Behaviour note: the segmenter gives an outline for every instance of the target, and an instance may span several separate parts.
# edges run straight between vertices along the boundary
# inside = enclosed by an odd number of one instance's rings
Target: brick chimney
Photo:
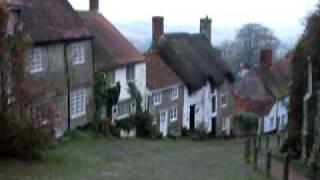
[[[212,31],[211,33],[212,29],[211,25],[212,23],[212,19],[207,16],[204,18],[200,19],[200,33],[205,34],[209,41],[211,42],[211,35]]]
[[[17,24],[18,24],[22,25],[18,22],[20,22],[20,15],[23,8],[23,2],[20,0],[7,0],[8,6],[10,12],[8,20],[7,29],[7,33],[9,34],[13,34],[15,30]],[[18,28],[22,28],[21,26]]]
[[[152,48],[155,48],[156,47],[158,42],[160,38],[164,33],[164,18],[160,16],[156,16],[152,17]]]
[[[272,49],[270,48],[263,48],[262,50],[261,48],[260,55],[260,64],[266,67],[271,68],[272,64],[273,56]]]
[[[99,0],[90,0],[90,11],[93,11],[98,12],[99,10]]]

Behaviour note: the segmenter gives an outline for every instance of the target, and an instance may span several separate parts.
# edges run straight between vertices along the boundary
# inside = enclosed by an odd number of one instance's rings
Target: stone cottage
[[[214,50],[210,42],[211,32],[211,19],[207,18],[201,20],[200,33],[196,34],[180,33],[164,34],[163,17],[153,17],[153,37],[152,50],[158,52],[161,57],[166,64],[171,69],[181,78],[185,85],[183,92],[182,126],[190,130],[198,129],[201,125],[207,132],[211,132],[213,136],[220,135],[218,136],[227,135],[231,132],[229,127],[230,121],[229,115],[231,114],[233,102],[232,89],[232,84],[233,78],[232,74],[228,69],[223,62],[218,60]]]
[[[55,136],[59,137],[67,130],[86,125],[93,119],[93,64],[92,41],[92,35],[84,25],[80,18],[70,5],[67,0],[8,0],[10,10],[10,14],[8,28],[8,32],[11,34],[17,22],[21,23],[24,31],[32,39],[32,46],[28,52],[27,68],[34,78],[42,79],[51,84],[56,88],[50,89],[46,99],[34,106],[41,106],[48,101],[53,104],[58,115],[56,121],[57,123],[54,129]]]
[[[137,106],[128,93],[128,83],[133,82],[142,95],[142,101],[141,106],[144,111],[146,107],[146,68],[145,57],[121,34],[99,11],[99,0],[90,0],[90,7],[89,11],[85,11],[77,12],[82,19],[88,29],[90,30],[94,37],[93,47],[95,60],[94,65],[94,69],[96,72],[101,71],[108,71],[111,77],[111,84],[115,86],[118,81],[121,87],[119,102],[112,110],[112,116],[113,120],[123,119],[136,111]]]
[[[289,100],[289,85],[291,81],[291,58],[288,56],[282,60],[273,63],[272,57],[273,57],[271,49],[261,49],[261,55],[260,64],[244,73],[235,80],[235,93],[236,100],[234,112],[235,115],[245,112],[251,112],[260,116],[259,127],[258,133],[267,133],[277,131],[282,131],[287,129],[288,119],[288,108],[287,108]]]
[[[146,54],[147,64],[147,84],[148,90],[150,95],[148,99],[148,111],[153,115],[154,119],[154,124],[158,125],[159,131],[165,136],[169,133],[172,135],[179,135],[182,127],[183,112],[184,92],[184,87],[185,85],[181,78],[171,69],[168,67],[161,57],[158,52],[152,51]]]

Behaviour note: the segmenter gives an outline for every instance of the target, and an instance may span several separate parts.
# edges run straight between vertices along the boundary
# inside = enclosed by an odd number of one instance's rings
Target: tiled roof
[[[81,19],[68,2],[67,0],[21,0],[22,4],[21,20],[23,24],[24,29],[31,38],[33,42],[37,43],[42,42],[61,41],[65,40],[80,39],[91,37],[89,30],[85,27]]]
[[[94,36],[95,65],[96,68],[101,69],[110,69],[134,63],[140,62],[145,60],[145,57],[124,37],[104,16],[97,12],[91,11],[87,11],[85,12],[79,12],[80,17],[81,17],[85,24],[87,26]]]
[[[147,68],[147,85],[150,90],[157,90],[175,85],[183,83],[182,79],[171,69],[169,68],[157,52],[151,52],[146,54],[146,56],[147,62],[146,60]]]

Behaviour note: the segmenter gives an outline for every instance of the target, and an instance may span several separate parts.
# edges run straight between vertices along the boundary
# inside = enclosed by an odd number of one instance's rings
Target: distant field
[[[103,179],[112,180],[252,180],[254,179],[261,180],[265,178],[253,172],[251,167],[243,162],[243,146],[241,142],[233,140],[231,141],[211,140],[203,141],[192,141],[187,139],[154,141],[139,139],[121,140],[103,137],[95,138],[85,134],[79,137],[70,140],[60,147],[46,152],[46,159],[42,162],[18,162],[15,160],[0,160],[0,179],[16,179],[27,180],[31,179],[50,180],[64,179],[71,180]]]

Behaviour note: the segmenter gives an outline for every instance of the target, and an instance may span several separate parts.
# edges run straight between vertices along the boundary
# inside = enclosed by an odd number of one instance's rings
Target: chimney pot
[[[161,16],[156,16],[152,17],[152,47],[154,48],[156,47],[158,42],[160,38],[164,33],[164,18]]]
[[[90,11],[94,11],[98,12],[99,10],[99,0],[90,0]]]
[[[201,18],[200,21],[200,33],[205,34],[209,41],[211,42],[212,26],[212,19],[207,16],[205,18]]]
[[[273,53],[271,48],[263,48],[262,50],[261,48],[260,55],[260,64],[265,66],[269,68],[271,68],[272,64],[273,57]]]

